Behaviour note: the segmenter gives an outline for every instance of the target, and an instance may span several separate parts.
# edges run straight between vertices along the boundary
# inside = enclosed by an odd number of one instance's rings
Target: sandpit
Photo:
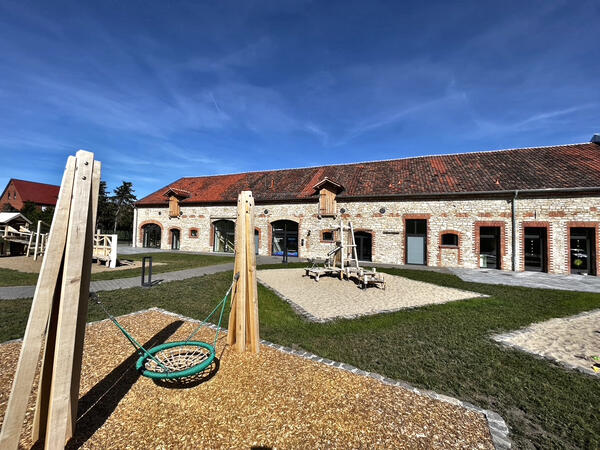
[[[600,377],[600,373],[596,373],[592,368],[595,363],[592,356],[600,356],[600,309],[570,317],[553,319],[543,322],[533,324],[526,328],[509,333],[493,336],[495,340],[502,343],[539,356],[553,360],[567,366]]]
[[[492,449],[493,445],[485,416],[480,413],[373,379],[283,352],[263,345],[259,355],[235,353],[226,348],[222,338],[217,348],[220,364],[218,370],[203,383],[191,388],[181,389],[162,387],[136,373],[131,348],[111,322],[103,321],[88,326],[85,343],[77,429],[71,445],[87,448],[239,448],[261,447],[282,448],[466,448]],[[152,310],[138,314],[121,317],[121,321],[143,344],[159,335],[150,346],[160,341],[182,339],[197,325],[160,311]],[[11,342],[0,346],[0,413],[3,417],[21,342]],[[34,407],[33,397],[28,409],[27,426],[20,443],[28,448],[31,444],[29,435]],[[215,332],[204,328],[201,339],[212,340]]]
[[[361,289],[353,282],[323,275],[318,282],[304,275],[304,269],[271,269],[257,271],[257,277],[260,282],[276,292],[310,320],[317,321],[324,321],[340,318],[352,318],[409,308],[485,296],[479,293],[460,290],[408,279],[403,277],[385,274],[386,290],[375,287]]]
[[[16,270],[21,272],[34,273],[39,273],[43,258],[39,257],[36,261],[32,257],[20,256],[13,256],[9,257],[0,257],[0,268]],[[134,261],[128,265],[122,265],[115,268],[111,268],[107,267],[103,264],[92,264],[92,273],[107,272],[131,269],[141,267],[141,261]],[[155,262],[152,266],[162,265],[166,263]]]

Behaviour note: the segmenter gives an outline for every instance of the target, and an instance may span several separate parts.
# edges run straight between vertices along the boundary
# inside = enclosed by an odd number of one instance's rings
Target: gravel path
[[[272,269],[257,271],[258,280],[275,291],[293,305],[302,314],[314,321],[324,321],[339,318],[351,318],[408,308],[485,296],[475,292],[465,291],[412,280],[402,277],[385,274],[386,290],[374,287],[363,290],[351,281],[330,277],[321,277],[319,283],[304,275],[304,269]]]
[[[557,318],[534,324],[526,328],[510,333],[494,336],[494,339],[502,343],[536,355],[556,361],[567,366],[600,377],[600,373],[596,373],[591,369],[595,361],[590,358],[594,356],[600,356],[600,309],[565,318]]]
[[[492,449],[493,445],[485,416],[480,413],[363,376],[263,346],[259,355],[233,353],[224,347],[224,338],[219,345],[220,366],[216,374],[205,382],[189,389],[168,389],[138,375],[133,366],[135,360],[130,345],[111,323],[104,321],[88,326],[85,345],[78,421],[74,445],[86,448],[251,448],[449,448]],[[122,317],[122,322],[143,344],[162,330],[162,340],[175,340],[187,335],[196,325],[157,311]],[[4,370],[0,371],[0,417],[4,413],[11,380],[16,366],[20,341],[0,345],[0,362]],[[211,340],[215,333],[204,328],[200,339]],[[29,433],[24,432],[21,445],[30,448]],[[34,403],[32,398],[26,428],[30,429]]]

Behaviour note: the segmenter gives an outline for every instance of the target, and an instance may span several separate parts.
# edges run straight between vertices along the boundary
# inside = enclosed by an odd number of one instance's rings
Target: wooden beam
[[[77,326],[71,385],[71,403],[70,426],[67,432],[67,439],[73,436],[76,424],[83,351],[89,301],[89,289],[91,277],[91,271],[93,247],[93,238],[97,214],[98,198],[101,174],[101,164],[98,160],[93,162],[91,192],[91,196],[89,204],[90,209],[86,231],[85,244],[85,251],[83,257],[80,292],[79,299],[79,308],[77,320]]]
[[[7,449],[13,449],[17,448],[37,365],[44,336],[57,286],[60,282],[59,275],[61,270],[67,234],[67,227],[70,212],[75,168],[75,157],[69,157],[66,166],[49,235],[47,250],[44,255],[38,280],[33,299],[29,317],[6,411],[0,436],[0,448]],[[46,348],[53,348],[53,344],[47,344]]]
[[[37,260],[39,248],[39,242],[41,229],[41,225],[42,221],[38,219],[37,228],[35,242],[35,249],[33,257],[34,261]]]
[[[78,327],[82,289],[82,271],[89,267],[88,262],[83,260],[86,253],[86,246],[90,245],[93,227],[90,231],[90,210],[93,164],[93,154],[80,150],[76,156],[77,161],[72,203],[66,245],[57,330],[47,431],[45,442],[46,447],[52,449],[63,448],[70,435],[71,424],[75,422],[71,415],[71,392],[76,389],[72,384],[74,364],[78,357],[75,353],[77,347]]]
[[[254,232],[254,200],[251,193],[248,193],[245,213],[246,227],[246,254],[247,278],[247,288],[246,311],[247,322],[246,327],[246,340],[249,351],[254,353],[258,353],[260,349],[258,303],[257,283],[256,274],[256,262]]]
[[[234,273],[239,273],[239,278],[234,288],[229,324],[228,342],[236,351],[241,352],[248,350],[255,353],[259,352],[259,339],[258,302],[256,272],[254,233],[254,200],[250,191],[242,191],[238,197],[238,204],[235,237],[235,254]]]

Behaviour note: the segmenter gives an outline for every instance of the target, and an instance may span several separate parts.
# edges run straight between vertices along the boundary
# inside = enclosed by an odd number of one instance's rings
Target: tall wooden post
[[[34,441],[45,441],[46,448],[62,448],[72,435],[76,418],[82,356],[90,281],[93,230],[100,175],[100,162],[94,161],[93,153],[80,150],[76,156],[68,159],[34,297],[0,437],[0,449],[17,449],[41,348],[45,342],[32,435]]]
[[[239,274],[239,278],[234,287],[229,322],[228,343],[238,352],[249,351],[255,353],[259,352],[259,325],[255,251],[254,230],[254,200],[250,191],[242,191],[238,197],[236,226],[235,231],[235,253],[234,274]]]

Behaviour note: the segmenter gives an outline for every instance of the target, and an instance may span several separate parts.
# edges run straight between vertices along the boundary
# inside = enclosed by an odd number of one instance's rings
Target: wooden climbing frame
[[[66,442],[73,436],[76,420],[91,270],[93,238],[102,163],[94,160],[94,154],[80,149],[76,155],[68,158],[33,300],[0,436],[0,449],[17,449],[38,363],[43,348],[41,369],[32,436],[34,442],[44,442],[45,448],[55,449],[64,447]]]

